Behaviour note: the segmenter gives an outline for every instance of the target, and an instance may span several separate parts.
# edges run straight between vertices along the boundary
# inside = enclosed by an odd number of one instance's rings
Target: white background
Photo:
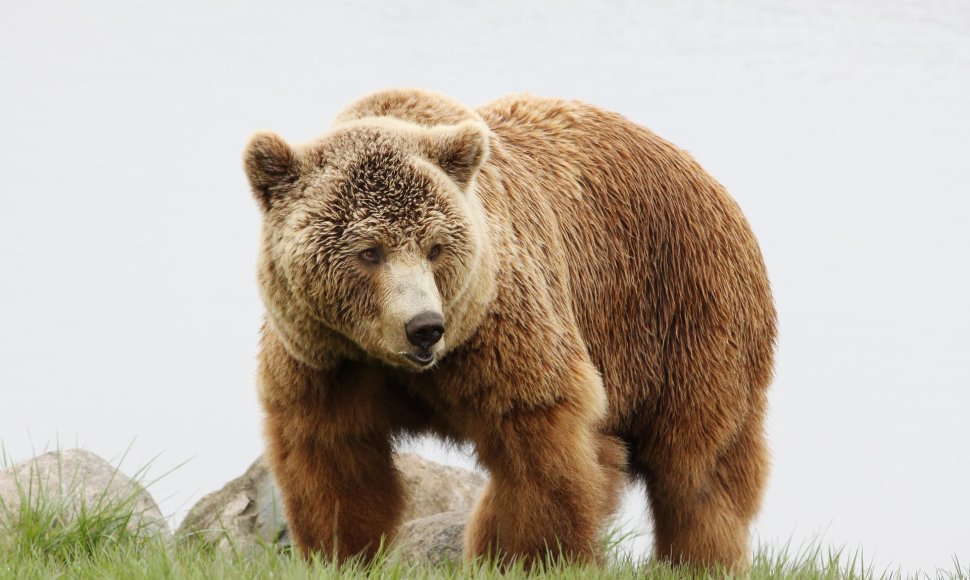
[[[240,151],[251,131],[269,128],[296,142],[316,136],[344,104],[369,91],[393,85],[437,89],[474,105],[516,91],[583,99],[623,113],[692,152],[738,198],[763,246],[780,314],[780,339],[769,426],[775,467],[756,533],[763,542],[802,542],[822,532],[826,543],[859,548],[880,567],[947,567],[955,553],[970,562],[970,362],[970,308],[970,4],[944,0],[785,2],[488,2],[477,5],[441,0],[370,5],[352,2],[206,3],[180,1],[150,3],[4,2],[0,5],[0,438],[12,459],[25,459],[45,447],[81,445],[115,461],[132,445],[123,467],[132,472],[154,456],[153,475],[190,460],[151,488],[175,524],[195,500],[241,473],[261,450],[259,415],[253,383],[261,307],[253,277],[260,217],[240,169]],[[470,466],[468,457],[418,441],[423,454]],[[622,516],[636,524],[643,510],[641,492],[634,490]]]

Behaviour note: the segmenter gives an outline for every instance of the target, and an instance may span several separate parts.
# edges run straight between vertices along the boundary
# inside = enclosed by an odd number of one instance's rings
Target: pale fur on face
[[[381,351],[403,355],[414,352],[415,348],[407,339],[404,329],[406,323],[420,314],[428,312],[444,315],[441,296],[436,283],[432,264],[418,248],[416,243],[412,242],[388,255],[385,262],[376,275],[375,283],[380,299],[377,316],[362,322],[359,333],[369,335],[369,341],[378,344]],[[437,359],[444,351],[446,335],[431,348]],[[444,324],[447,330],[447,319]]]
[[[256,134],[247,147],[244,160],[251,187],[264,213],[264,240],[259,279],[269,323],[274,325],[293,354],[308,364],[325,367],[335,334],[350,340],[342,355],[356,350],[395,366],[418,369],[403,355],[417,352],[406,336],[405,323],[425,311],[443,315],[446,334],[431,350],[437,360],[469,332],[458,323],[452,333],[450,318],[461,322],[463,311],[454,316],[470,290],[481,294],[481,284],[475,284],[483,259],[484,224],[472,190],[476,172],[488,153],[488,130],[480,122],[468,121],[451,126],[425,127],[394,119],[365,118],[343,123],[317,141],[294,148],[272,133]],[[361,253],[375,248],[382,257],[377,265],[361,259]],[[441,255],[432,260],[429,253],[434,246],[441,246]]]

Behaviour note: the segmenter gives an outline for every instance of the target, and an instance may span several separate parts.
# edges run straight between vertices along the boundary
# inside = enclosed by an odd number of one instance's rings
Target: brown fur
[[[748,527],[760,504],[768,464],[762,425],[772,364],[776,319],[762,257],[741,211],[720,185],[683,151],[620,116],[578,102],[511,96],[473,111],[440,95],[418,91],[384,91],[352,104],[320,140],[293,148],[272,134],[258,134],[246,149],[245,166],[266,222],[258,277],[268,312],[261,345],[259,381],[271,459],[296,544],[304,552],[368,556],[395,533],[404,499],[393,459],[393,440],[402,435],[429,433],[472,445],[491,478],[466,533],[467,556],[486,554],[532,561],[548,549],[568,559],[597,559],[597,537],[629,474],[646,483],[656,530],[656,557],[741,568],[748,558]],[[417,369],[398,354],[408,346],[399,325],[411,302],[398,298],[419,277],[414,295],[443,311],[446,329],[430,369]],[[357,253],[368,244],[380,247],[385,263],[364,266]],[[433,242],[444,248],[439,258],[426,257]]]

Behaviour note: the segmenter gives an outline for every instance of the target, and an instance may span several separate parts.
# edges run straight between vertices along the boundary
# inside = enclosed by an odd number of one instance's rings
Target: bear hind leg
[[[757,513],[765,484],[767,460],[761,422],[752,418],[742,429],[738,436],[714,462],[712,468],[692,472],[679,465],[658,466],[648,471],[647,486],[654,523],[655,557],[677,565],[724,566],[726,570],[737,572],[746,568],[750,562],[748,537],[750,524]]]

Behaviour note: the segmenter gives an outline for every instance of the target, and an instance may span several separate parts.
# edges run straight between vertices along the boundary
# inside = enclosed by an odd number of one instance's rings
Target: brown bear
[[[759,509],[768,462],[762,429],[775,340],[775,312],[761,252],[742,212],[724,189],[687,154],[632,121],[580,102],[512,95],[474,110],[441,95],[417,90],[388,90],[352,103],[320,139],[294,147],[272,133],[256,133],[245,150],[244,166],[265,221],[257,277],[266,309],[260,349],[259,394],[266,416],[268,457],[282,494],[294,542],[303,554],[368,558],[396,532],[405,499],[393,459],[396,439],[431,433],[452,442],[470,442],[491,478],[466,531],[466,553],[531,564],[547,557],[596,562],[599,533],[630,476],[645,483],[654,522],[656,558],[740,569],[748,559],[748,526]]]

